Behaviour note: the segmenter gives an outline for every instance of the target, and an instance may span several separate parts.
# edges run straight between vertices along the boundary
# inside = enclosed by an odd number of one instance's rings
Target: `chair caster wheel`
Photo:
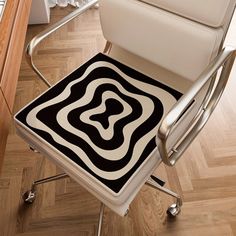
[[[30,191],[25,192],[23,196],[22,197],[24,201],[24,203],[28,204],[32,204],[34,201],[36,197],[36,192],[31,191],[33,190],[28,190]]]
[[[181,207],[175,203],[176,204],[172,204],[168,209],[167,212],[168,216],[172,217],[176,217],[180,212],[181,211]]]

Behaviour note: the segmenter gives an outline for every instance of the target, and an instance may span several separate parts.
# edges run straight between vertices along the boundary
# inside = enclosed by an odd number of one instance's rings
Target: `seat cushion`
[[[19,134],[31,145],[60,165],[67,173],[93,193],[95,192],[99,199],[110,202],[110,208],[114,204],[122,204],[128,199],[130,194],[141,187],[160,161],[156,149],[155,137],[161,120],[176,101],[181,97],[181,93],[142,74],[137,71],[102,54],[98,54],[68,76],[59,82],[21,110],[15,117],[16,126]]]
[[[142,1],[153,5],[167,10],[190,19],[204,24],[213,27],[218,27],[222,26],[225,22],[225,20],[224,20],[227,15],[230,5],[232,8],[232,4],[230,4],[230,2],[234,2],[235,4],[235,0],[209,0],[205,1],[201,0],[198,1],[196,0],[146,0],[140,0]]]

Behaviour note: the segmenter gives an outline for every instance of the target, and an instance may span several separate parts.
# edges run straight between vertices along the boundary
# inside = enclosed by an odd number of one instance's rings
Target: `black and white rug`
[[[70,158],[88,173],[97,179],[104,185],[117,194],[126,183],[142,165],[154,150],[156,146],[155,137],[160,121],[173,104],[181,97],[181,93],[173,89],[134,70],[129,67],[102,54],[98,54],[35,100],[24,108],[15,116],[15,120],[22,125],[29,128],[36,136],[42,138],[49,146],[53,146],[67,158]]]

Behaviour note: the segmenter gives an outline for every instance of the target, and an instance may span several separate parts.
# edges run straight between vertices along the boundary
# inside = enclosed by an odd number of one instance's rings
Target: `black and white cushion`
[[[19,134],[31,145],[52,159],[77,181],[119,214],[123,214],[125,207],[118,209],[122,204],[129,204],[137,191],[160,162],[160,158],[156,148],[155,137],[161,120],[175,102],[181,97],[181,93],[157,81],[152,79],[137,71],[103,54],[98,54],[68,76],[59,82],[21,110],[15,117],[16,126]]]

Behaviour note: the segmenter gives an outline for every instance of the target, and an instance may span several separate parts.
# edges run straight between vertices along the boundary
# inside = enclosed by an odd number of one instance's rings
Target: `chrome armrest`
[[[223,92],[230,74],[231,69],[233,65],[236,54],[236,50],[230,47],[225,47],[203,72],[189,90],[186,94],[185,93],[164,118],[160,125],[156,139],[161,157],[164,163],[169,166],[173,166],[197,135],[204,126],[212,113],[220,98]],[[209,81],[209,86],[206,94],[199,108],[194,117],[188,124],[185,129],[185,133],[184,137],[177,137],[175,143],[170,147],[167,146],[167,142],[172,131],[178,124],[180,119],[184,119],[186,115],[186,111],[189,107],[193,103],[196,96],[202,91],[204,87]],[[219,76],[215,75],[222,66],[222,69]]]
[[[72,20],[76,17],[80,15],[88,9],[97,4],[98,2],[98,0],[90,0],[90,1],[81,7],[75,10],[71,13],[59,21],[54,24],[50,26],[46,29],[34,37],[29,43],[26,48],[26,59],[29,65],[48,87],[51,87],[51,85],[39,70],[38,70],[33,61],[33,54],[35,50],[35,49],[40,42],[46,38],[55,31],[63,26]]]

